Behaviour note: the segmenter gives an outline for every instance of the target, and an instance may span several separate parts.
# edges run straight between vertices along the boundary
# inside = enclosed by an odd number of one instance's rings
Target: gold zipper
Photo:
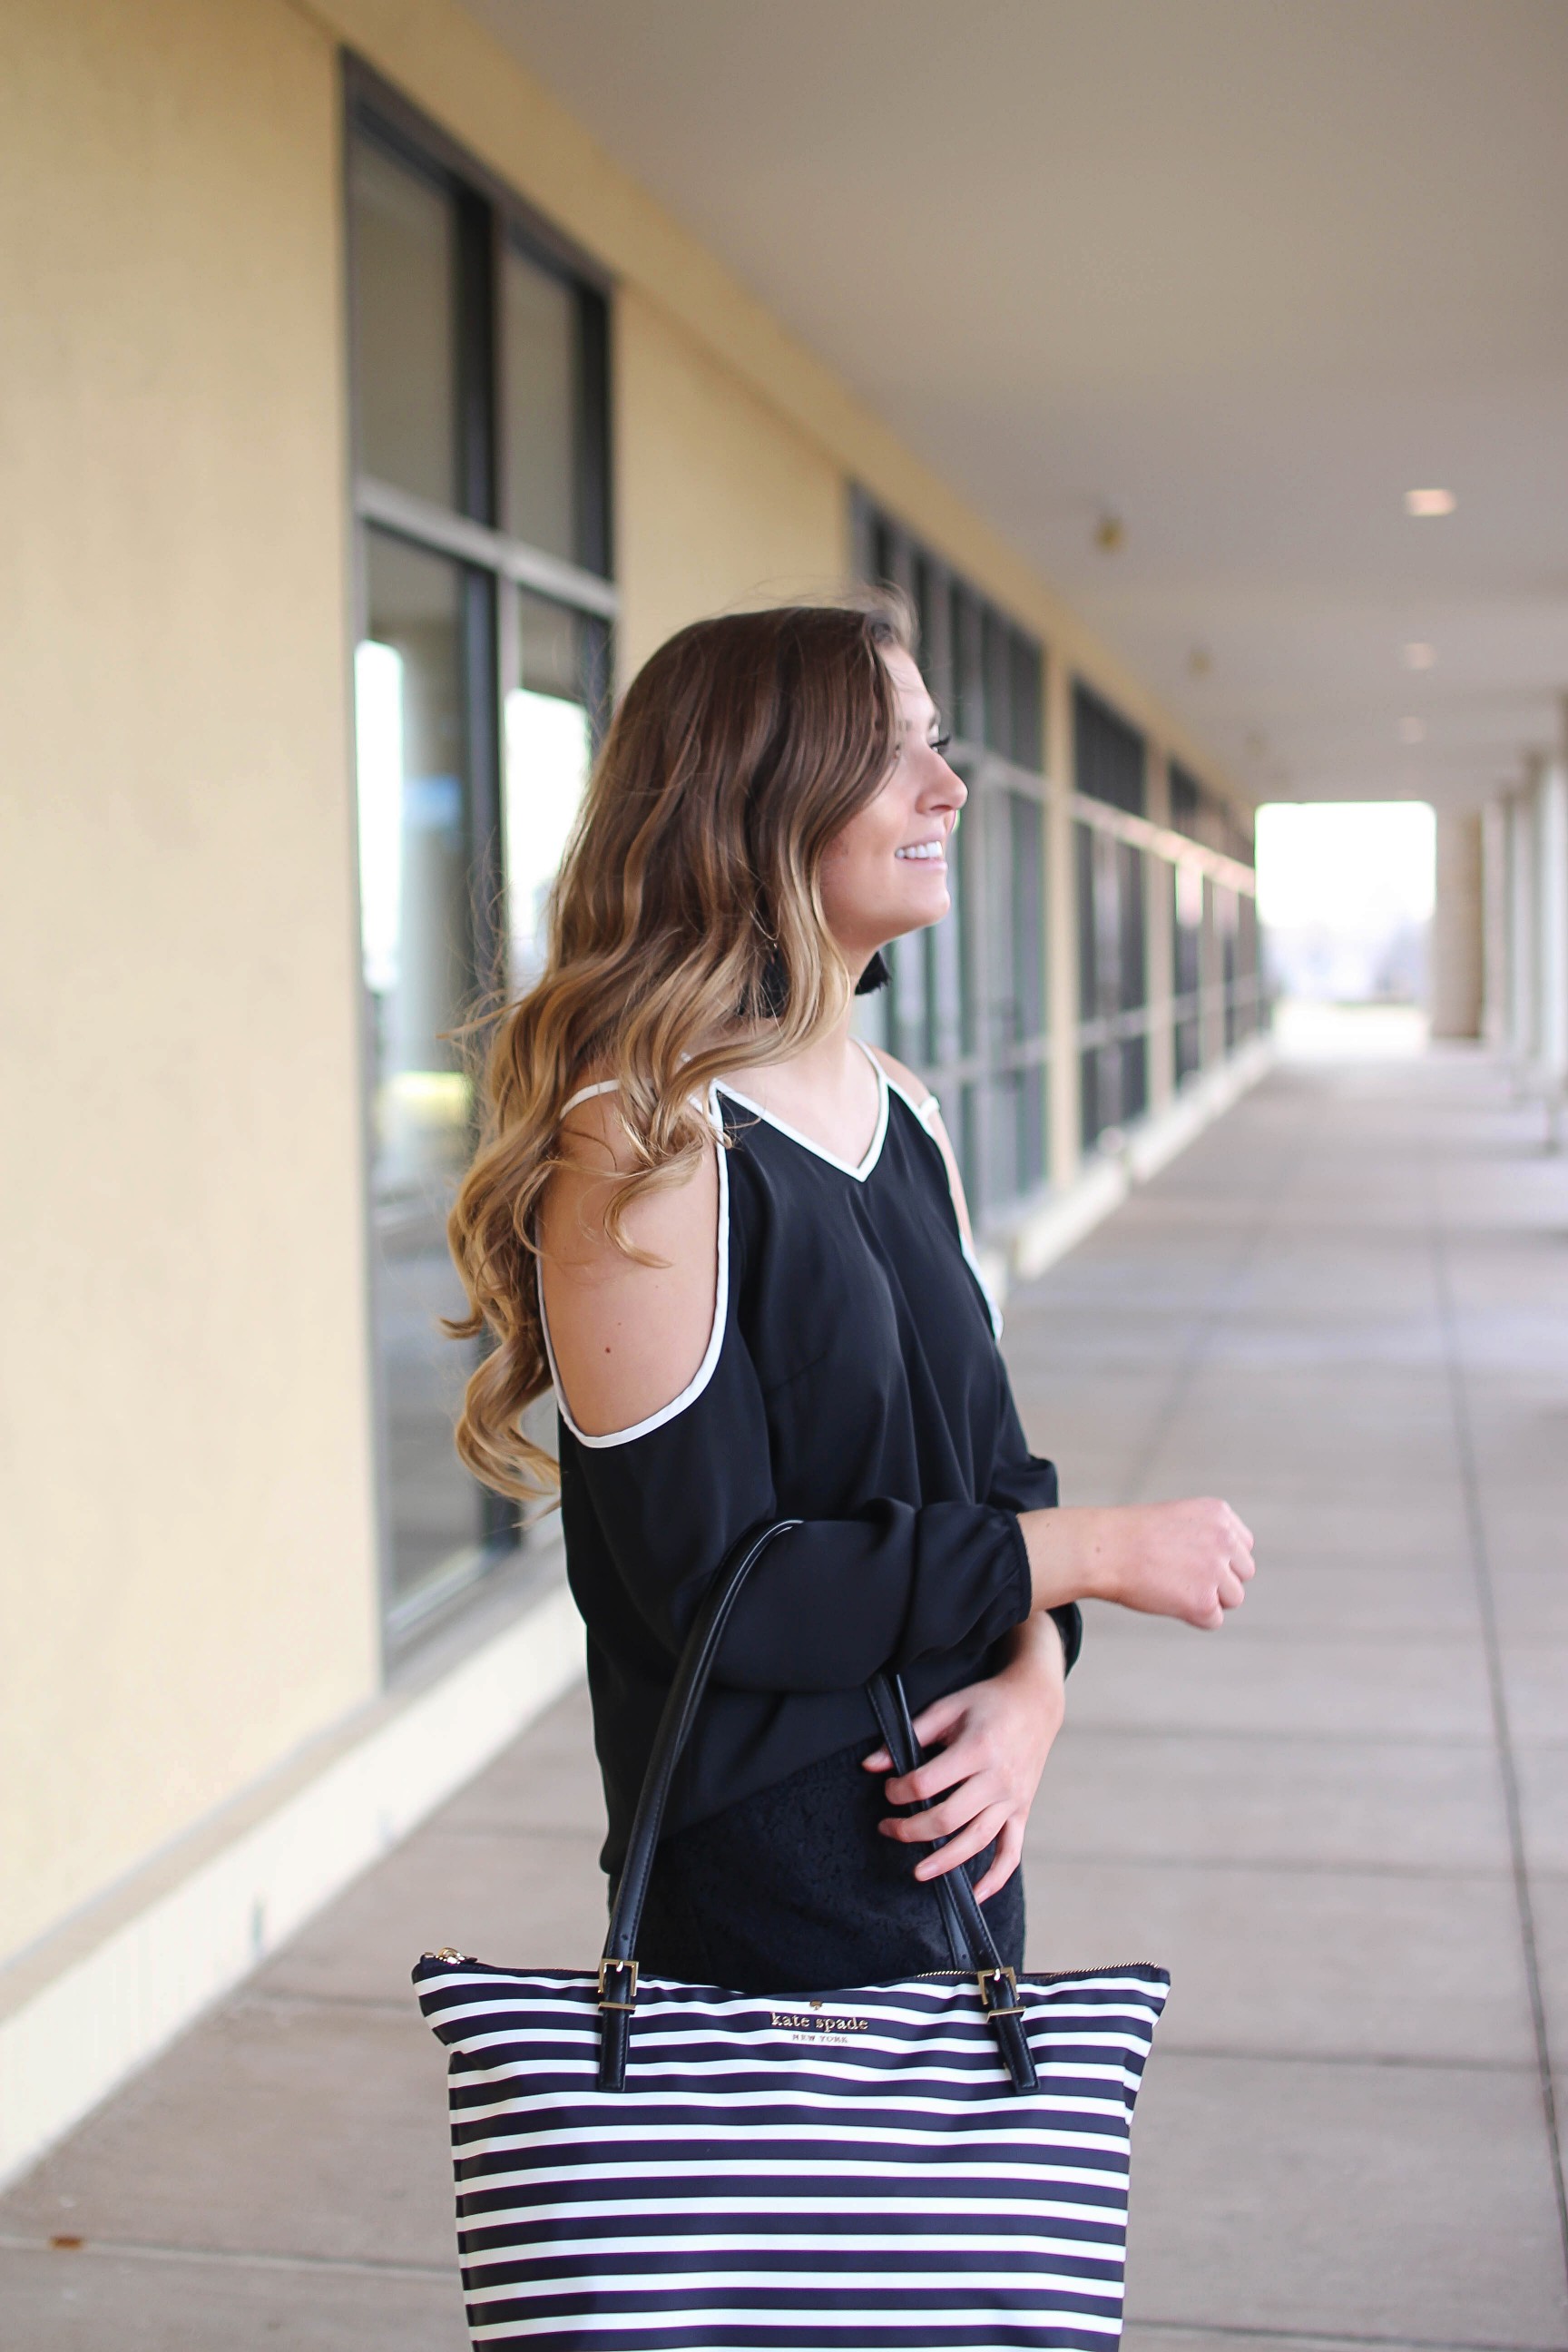
[[[1021,1979],[1026,1983],[1051,1983],[1085,1976],[1159,1971],[1162,1963],[1113,1963],[1098,1969],[1092,1967],[1052,1972],[1026,1972]],[[934,1980],[972,1981],[975,1972],[958,1969],[915,1972],[911,1980]],[[450,1964],[465,1964],[470,1957],[453,1948],[444,1947],[438,1950],[423,1952],[422,1958]]]
[[[1101,1968],[1088,1967],[1058,1971],[1019,1971],[1019,1982],[1038,1984],[1064,1981],[1081,1977],[1118,1974],[1133,1974],[1147,1970],[1163,1973],[1163,1963],[1110,1963]],[[973,1981],[975,1971],[955,1969],[916,1972],[910,1980],[956,1979],[962,1981]]]

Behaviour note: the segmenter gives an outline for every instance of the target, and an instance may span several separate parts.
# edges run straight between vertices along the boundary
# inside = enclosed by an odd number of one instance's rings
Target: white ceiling
[[[1480,797],[1559,734],[1568,641],[1568,0],[471,0],[471,5],[617,159],[1054,583],[1257,797]],[[1457,493],[1449,520],[1407,520],[1403,492],[1435,485]],[[1102,508],[1125,522],[1117,552],[1093,544]],[[1415,676],[1401,662],[1407,640],[1432,644],[1436,666]],[[1402,746],[1405,719],[1423,721],[1426,740]]]

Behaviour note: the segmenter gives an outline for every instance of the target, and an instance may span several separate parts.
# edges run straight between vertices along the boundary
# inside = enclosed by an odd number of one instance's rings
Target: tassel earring
[[[771,949],[760,977],[759,987],[760,1010],[762,1016],[777,1019],[783,1017],[787,1001],[787,976],[784,957],[775,946]]]
[[[770,950],[760,978],[758,992],[762,1015],[777,1019],[783,1016],[787,1002],[787,977],[783,954],[775,948]],[[857,982],[855,992],[858,996],[869,995],[890,982],[890,971],[879,949],[874,952]]]

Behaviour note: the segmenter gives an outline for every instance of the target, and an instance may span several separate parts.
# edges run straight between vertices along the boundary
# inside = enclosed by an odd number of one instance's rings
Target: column
[[[1506,1051],[1509,1038],[1508,807],[1506,798],[1498,794],[1488,803],[1481,820],[1482,883],[1482,992],[1481,1034],[1493,1050]]]
[[[1534,890],[1533,785],[1528,784],[1510,794],[1507,803],[1508,879],[1508,1051],[1517,1086],[1523,1088],[1534,1050]]]
[[[1537,785],[1538,942],[1535,967],[1537,1003],[1535,1029],[1537,1076],[1552,1116],[1553,1143],[1560,1142],[1560,1121],[1568,1088],[1568,779],[1561,759],[1542,768]]]
[[[1428,992],[1431,1034],[1435,1039],[1473,1039],[1480,1034],[1482,984],[1482,854],[1480,817],[1469,813],[1439,812],[1436,821],[1435,901]]]

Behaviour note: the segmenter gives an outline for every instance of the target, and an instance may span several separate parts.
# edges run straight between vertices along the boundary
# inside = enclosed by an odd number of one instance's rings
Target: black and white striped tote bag
[[[1131,2111],[1169,1978],[1152,1965],[1017,1979],[1001,1964],[963,1869],[934,1881],[955,1958],[952,1970],[813,1997],[756,1998],[638,1974],[635,1939],[668,1790],[741,1584],[784,1519],[736,1546],[688,1643],[650,1764],[599,1970],[507,1971],[449,1950],[424,1957],[414,1973],[422,2010],[447,2050],[461,2268],[473,2346],[546,2352],[1112,2352],[1121,2329]],[[878,1678],[870,1696],[899,1770],[911,1769],[919,1756],[897,1678]]]

